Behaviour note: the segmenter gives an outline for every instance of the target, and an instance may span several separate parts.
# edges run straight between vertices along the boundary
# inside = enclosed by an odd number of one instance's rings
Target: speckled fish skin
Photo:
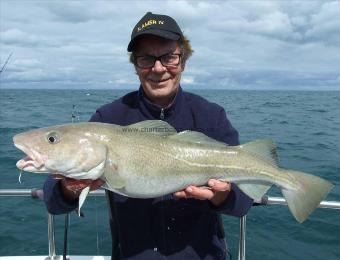
[[[228,146],[212,139],[200,133],[187,131],[178,133],[169,125],[162,121],[155,120],[142,122],[128,126],[122,126],[99,123],[79,123],[43,128],[16,135],[13,139],[15,146],[25,152],[29,156],[17,162],[17,167],[25,171],[46,173],[58,173],[74,179],[104,179],[106,188],[123,195],[136,198],[150,198],[165,195],[182,189],[190,185],[204,185],[211,178],[234,182],[247,194],[258,201],[274,183],[281,188],[283,194],[293,215],[299,222],[303,222],[326,196],[332,188],[332,184],[327,181],[316,176],[300,172],[281,169],[276,165],[275,146],[271,140],[259,140],[239,146]]]

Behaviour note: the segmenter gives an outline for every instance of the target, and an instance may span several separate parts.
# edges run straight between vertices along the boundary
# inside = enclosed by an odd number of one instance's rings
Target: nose
[[[166,67],[162,65],[162,63],[158,60],[156,60],[154,66],[152,67],[152,71],[157,73],[161,73],[166,71]]]

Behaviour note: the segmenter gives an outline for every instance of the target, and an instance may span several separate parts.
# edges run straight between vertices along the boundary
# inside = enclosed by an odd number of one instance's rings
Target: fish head
[[[107,150],[105,145],[94,138],[95,135],[85,125],[78,123],[37,129],[15,135],[13,138],[14,145],[19,149],[23,151],[27,156],[17,162],[16,166],[23,171],[39,173],[57,173],[70,178],[79,179],[97,179],[103,174],[107,155]]]

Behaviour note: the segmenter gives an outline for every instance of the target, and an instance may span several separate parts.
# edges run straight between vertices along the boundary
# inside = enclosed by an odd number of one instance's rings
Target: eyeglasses
[[[139,56],[134,56],[135,60],[135,65],[140,68],[144,69],[151,68],[154,66],[156,61],[159,60],[164,67],[176,67],[180,64],[181,54],[172,53],[168,53],[157,57],[149,55]]]

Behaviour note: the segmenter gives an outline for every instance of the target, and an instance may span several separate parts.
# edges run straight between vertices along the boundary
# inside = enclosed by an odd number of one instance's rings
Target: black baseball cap
[[[131,52],[136,39],[142,35],[149,34],[172,40],[177,40],[183,38],[183,34],[180,28],[174,19],[166,15],[154,14],[148,11],[136,25],[132,31],[130,43],[129,43],[126,51]]]

